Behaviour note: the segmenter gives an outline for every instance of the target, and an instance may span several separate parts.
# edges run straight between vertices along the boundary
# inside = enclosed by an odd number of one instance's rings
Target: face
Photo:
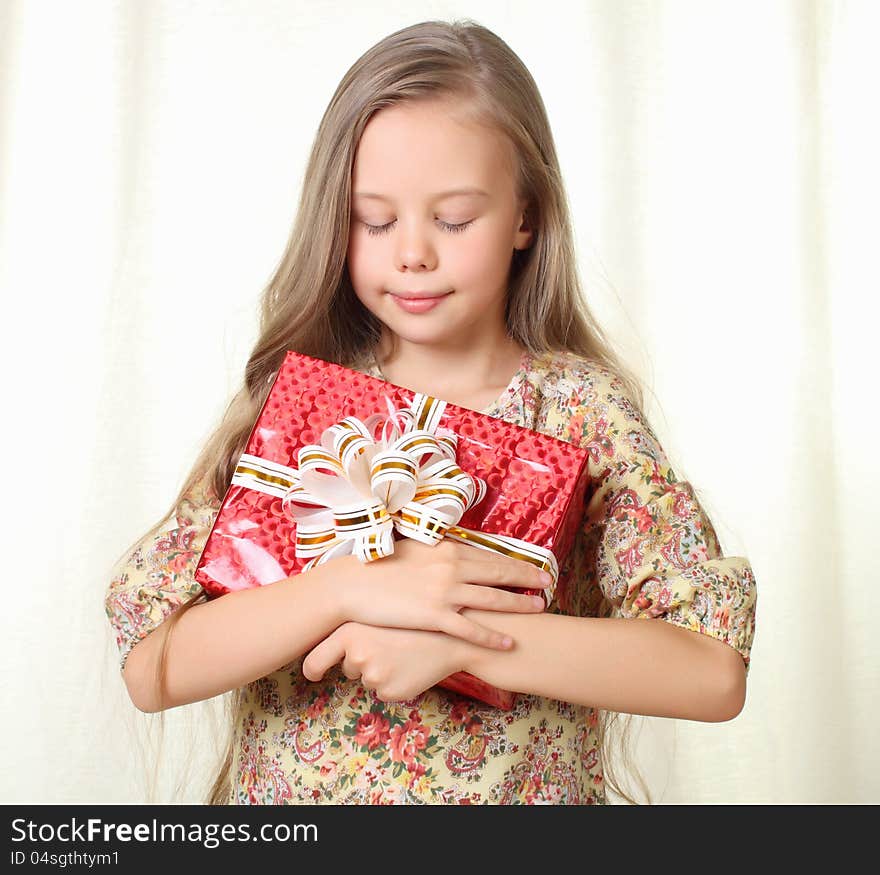
[[[367,123],[356,152],[352,177],[351,223],[347,262],[354,291],[363,305],[403,342],[457,348],[504,337],[507,288],[513,250],[527,248],[532,237],[524,222],[525,203],[518,200],[515,188],[512,147],[504,136],[470,122],[455,119],[449,106],[439,102],[421,102],[392,106],[377,112]],[[432,300],[406,302],[405,297],[432,295]]]

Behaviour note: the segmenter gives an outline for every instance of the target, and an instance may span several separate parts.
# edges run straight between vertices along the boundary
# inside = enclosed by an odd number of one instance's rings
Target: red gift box
[[[588,452],[559,439],[413,391],[344,367],[294,352],[288,352],[253,428],[194,574],[209,598],[289,578],[340,552],[354,552],[364,561],[378,561],[393,550],[394,534],[430,542],[449,537],[529,561],[551,572],[556,580],[551,590],[517,590],[553,597],[568,581],[558,571],[571,546],[581,516],[588,477]],[[466,672],[457,672],[438,684],[508,711],[513,705],[516,693],[496,688]],[[337,496],[331,510],[325,498],[316,497],[322,488]],[[391,494],[403,495],[407,502],[392,512]],[[457,522],[450,523],[450,502],[458,507]],[[351,494],[339,497],[343,485]],[[388,504],[375,497],[381,492]]]

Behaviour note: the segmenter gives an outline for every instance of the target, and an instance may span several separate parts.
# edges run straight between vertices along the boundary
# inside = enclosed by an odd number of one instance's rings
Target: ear
[[[526,203],[521,201],[520,207],[521,211],[520,216],[520,224],[514,236],[514,249],[520,250],[524,250],[530,247],[533,241],[534,235]]]

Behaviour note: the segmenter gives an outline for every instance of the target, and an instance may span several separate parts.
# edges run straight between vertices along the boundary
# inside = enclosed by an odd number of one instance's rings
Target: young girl
[[[169,519],[144,536],[113,574],[105,604],[120,649],[124,681],[135,706],[151,713],[231,692],[231,736],[226,763],[210,796],[214,803],[604,804],[610,783],[604,729],[616,713],[726,722],[743,709],[755,614],[755,579],[745,558],[723,558],[718,539],[690,484],[677,478],[644,415],[640,387],[613,353],[582,298],[559,164],[542,100],[527,69],[501,38],[473,22],[428,22],[404,28],[374,46],[346,73],[320,122],[290,243],[264,295],[260,337],[247,363],[244,384],[184,485]],[[391,556],[368,564],[343,556],[288,580],[206,601],[193,573],[237,460],[286,351],[297,350],[567,441],[589,450],[590,483],[574,548],[560,568],[570,583],[545,611],[538,600],[498,586],[543,586],[530,565],[449,541],[431,547],[403,538]],[[521,692],[512,711],[501,711],[434,685],[456,670],[466,670],[497,686]]]

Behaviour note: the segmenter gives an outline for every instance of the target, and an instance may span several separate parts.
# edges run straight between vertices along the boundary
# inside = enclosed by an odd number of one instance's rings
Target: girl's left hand
[[[425,691],[447,676],[461,669],[467,643],[441,632],[373,626],[350,621],[341,626],[308,653],[303,662],[303,674],[309,681],[319,681],[331,666],[341,662],[343,673],[350,679],[360,679],[364,686],[374,690],[381,701],[406,701]]]

